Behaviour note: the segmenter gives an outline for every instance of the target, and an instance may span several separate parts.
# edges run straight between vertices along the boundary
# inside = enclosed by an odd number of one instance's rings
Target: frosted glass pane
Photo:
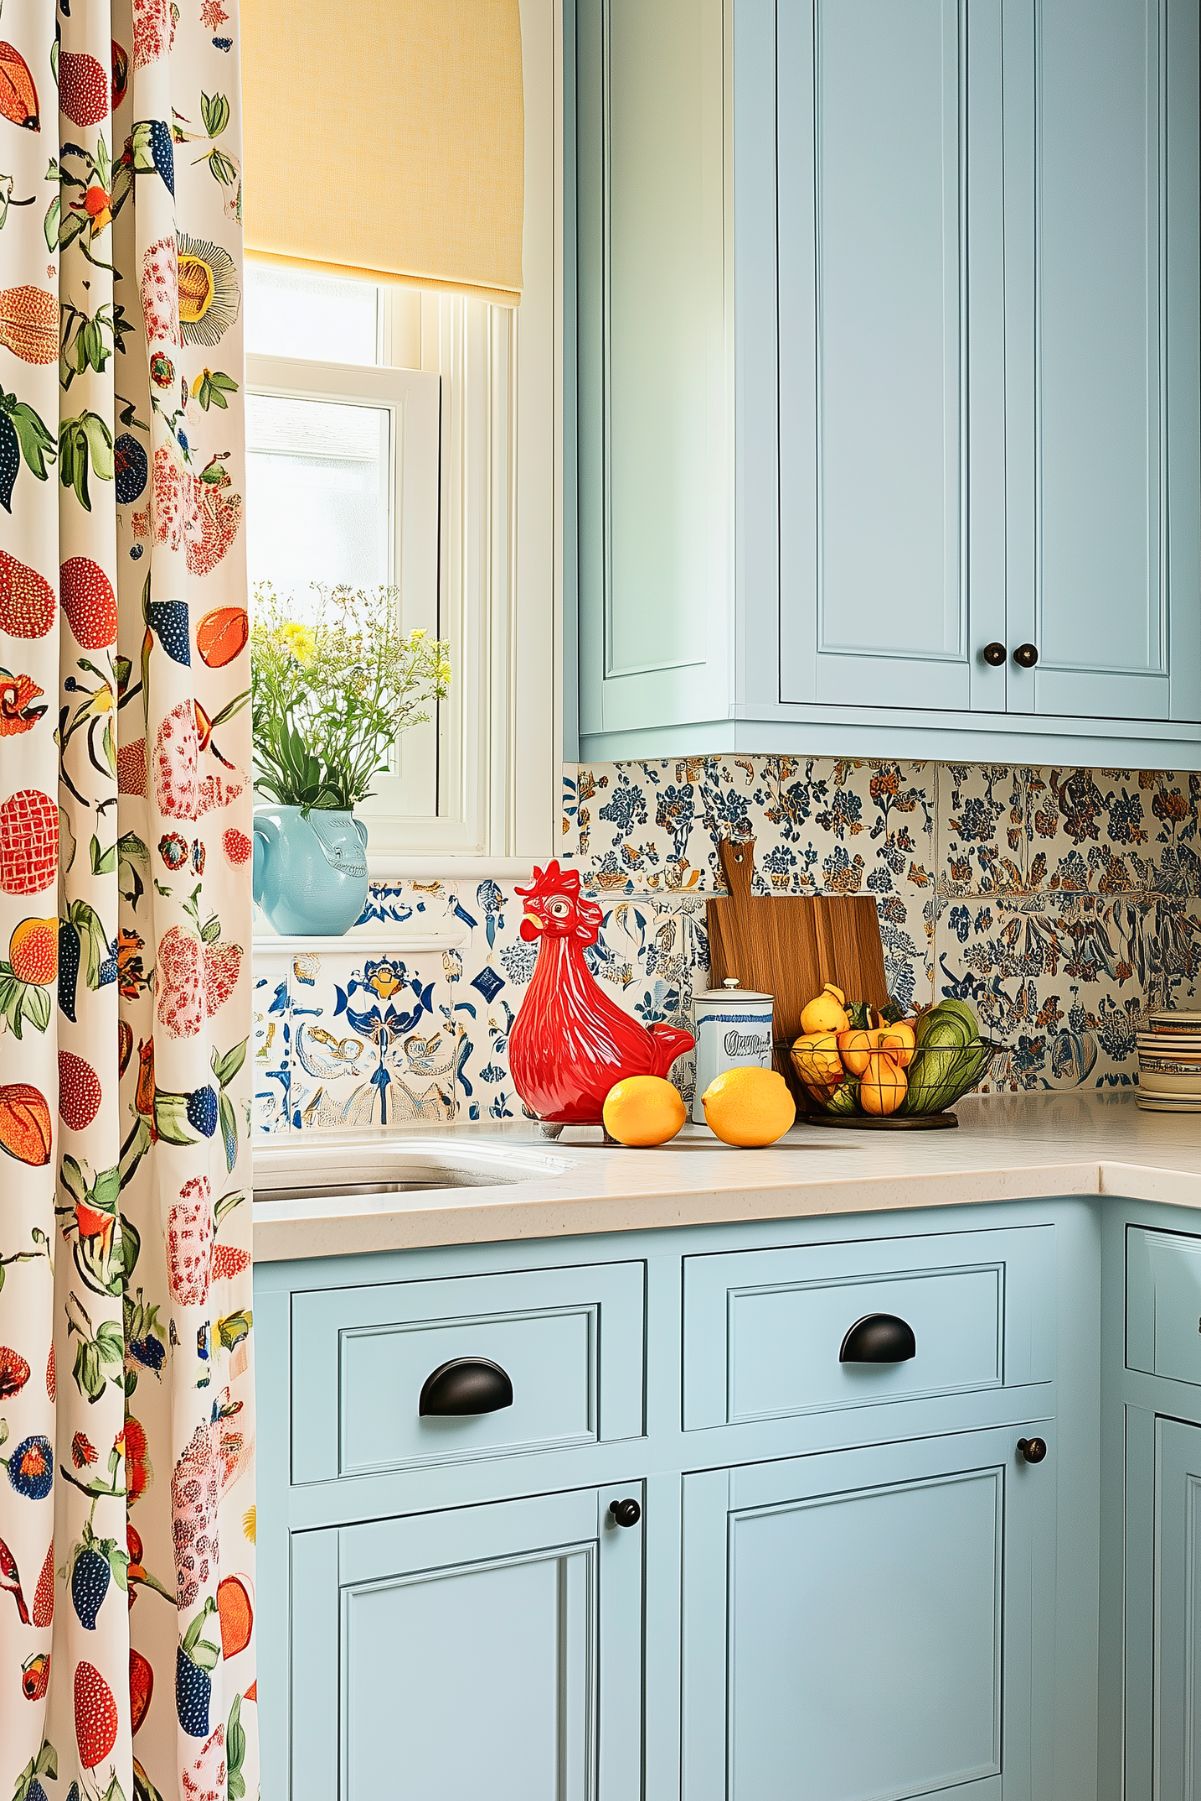
[[[387,408],[251,394],[247,395],[248,472],[247,541],[250,581],[270,580],[278,590],[304,600],[310,582],[369,588],[390,582],[391,508],[390,414]]]
[[[377,364],[379,287],[370,282],[330,277],[248,261],[246,279],[246,353],[365,364]]]

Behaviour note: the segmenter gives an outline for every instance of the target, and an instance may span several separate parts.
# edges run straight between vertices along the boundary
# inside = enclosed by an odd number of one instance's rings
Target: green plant
[[[400,733],[429,719],[431,705],[447,693],[451,673],[447,644],[419,629],[404,631],[399,622],[399,590],[390,587],[368,592],[347,587],[319,588],[311,624],[296,617],[268,582],[255,585],[252,631],[252,710],[256,792],[276,803],[303,809],[351,809],[371,793],[373,778],[387,767],[390,752]]]

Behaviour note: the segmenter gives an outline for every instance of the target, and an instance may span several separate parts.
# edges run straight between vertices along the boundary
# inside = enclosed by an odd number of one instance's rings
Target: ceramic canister
[[[710,1082],[729,1068],[749,1065],[772,1066],[773,996],[743,989],[736,978],[727,978],[720,988],[701,991],[694,996],[696,1035],[696,1085],[692,1116],[695,1123],[706,1123],[701,1098]]]

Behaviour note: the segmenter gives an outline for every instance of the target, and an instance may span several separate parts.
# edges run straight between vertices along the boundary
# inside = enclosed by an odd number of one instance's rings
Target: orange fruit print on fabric
[[[5,0],[0,26],[0,1800],[259,1801],[254,1561],[254,1323],[249,1192],[251,751],[244,510],[245,470],[239,0]]]

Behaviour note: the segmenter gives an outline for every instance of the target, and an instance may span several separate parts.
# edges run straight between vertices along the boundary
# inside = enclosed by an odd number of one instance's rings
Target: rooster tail
[[[677,1058],[694,1048],[696,1040],[693,1034],[685,1029],[673,1027],[658,1021],[650,1029],[654,1050],[654,1063],[651,1073],[665,1077]]]

